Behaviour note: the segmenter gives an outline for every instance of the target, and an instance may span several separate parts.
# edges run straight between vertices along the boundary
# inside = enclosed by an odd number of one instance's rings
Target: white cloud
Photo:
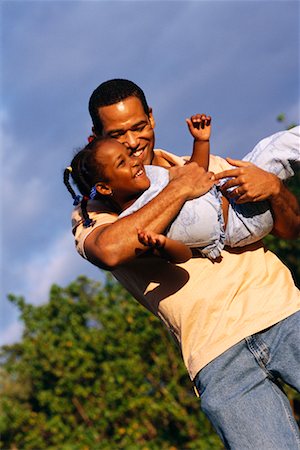
[[[58,284],[63,286],[67,283],[73,281],[74,278],[85,270],[87,272],[90,267],[90,263],[83,264],[84,262],[76,252],[71,234],[69,230],[67,230],[57,237],[57,238],[49,247],[34,255],[23,268],[24,284],[24,292],[29,302],[33,304],[39,304],[47,301],[50,287],[53,283]],[[94,267],[92,271],[99,279],[101,277],[100,270]]]
[[[72,237],[69,230],[64,232],[53,242],[33,255],[25,264],[16,263],[13,269],[13,274],[10,274],[9,269],[7,272],[12,280],[9,291],[17,295],[22,295],[29,304],[39,305],[47,302],[49,298],[49,291],[52,284],[57,284],[63,287],[73,281],[79,275],[84,274],[89,277],[104,282],[104,277],[103,272],[82,259],[76,252]],[[3,302],[1,306],[2,321],[3,323],[0,335],[0,345],[13,342],[20,339],[23,326],[16,318],[15,306],[7,302]]]
[[[15,321],[11,323],[5,328],[0,331],[0,346],[4,345],[8,345],[17,342],[21,338],[23,330],[23,326],[20,322],[16,321]]]
[[[2,140],[3,152],[3,160],[5,163],[2,168],[2,177],[4,190],[5,194],[2,198],[2,204],[5,215],[9,222],[8,227],[11,231],[14,229],[20,230],[20,222],[24,226],[29,222],[33,223],[37,217],[44,201],[46,186],[45,180],[35,173],[35,161],[28,161],[28,155],[30,152],[9,130],[8,124],[11,120],[7,111],[2,110],[1,113],[3,124]]]

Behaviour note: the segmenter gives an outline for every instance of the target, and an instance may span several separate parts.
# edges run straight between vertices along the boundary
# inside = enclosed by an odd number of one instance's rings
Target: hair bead
[[[86,228],[90,227],[91,225],[92,227],[93,222],[90,218],[86,218],[83,223],[83,226]]]
[[[82,196],[80,195],[75,195],[73,205],[76,206],[79,204],[80,204],[81,200],[82,200]]]
[[[97,191],[96,186],[94,186],[91,188],[90,195],[91,196],[89,196],[91,200],[95,199],[96,195],[97,195]]]

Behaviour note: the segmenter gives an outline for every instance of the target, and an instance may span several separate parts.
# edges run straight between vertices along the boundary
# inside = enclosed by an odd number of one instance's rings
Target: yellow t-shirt
[[[174,335],[180,344],[183,359],[192,380],[199,370],[215,358],[247,336],[262,330],[282,320],[300,309],[300,292],[295,286],[289,271],[273,253],[265,249],[260,242],[247,247],[223,250],[221,263],[200,257],[194,257],[182,264],[172,264],[161,258],[150,255],[142,255],[112,271],[113,275],[140,303],[161,319]],[[78,252],[85,258],[84,242],[89,233],[101,225],[111,223],[117,220],[117,216],[102,208],[99,201],[91,201],[88,206],[89,216],[95,220],[94,227],[83,228],[81,212],[78,206],[73,212],[72,219],[73,231]],[[165,165],[184,165],[184,159],[161,150],[155,150],[156,154],[165,161]],[[229,166],[223,158],[211,156],[210,170],[218,172]]]

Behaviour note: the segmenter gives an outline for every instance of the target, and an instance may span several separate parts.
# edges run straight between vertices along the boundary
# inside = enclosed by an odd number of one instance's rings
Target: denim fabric
[[[210,420],[227,448],[239,450],[300,450],[300,435],[298,426],[293,416],[290,404],[279,383],[281,380],[300,391],[300,311],[268,329],[249,337],[232,347],[203,368],[197,375],[194,381],[201,398],[201,405],[204,412]]]

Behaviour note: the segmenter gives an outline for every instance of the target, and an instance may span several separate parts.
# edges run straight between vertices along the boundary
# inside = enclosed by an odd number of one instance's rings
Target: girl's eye
[[[125,162],[126,161],[122,160],[118,163],[118,167],[117,165],[118,169],[119,167],[123,167],[125,163]]]

